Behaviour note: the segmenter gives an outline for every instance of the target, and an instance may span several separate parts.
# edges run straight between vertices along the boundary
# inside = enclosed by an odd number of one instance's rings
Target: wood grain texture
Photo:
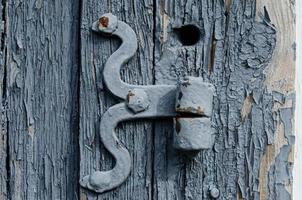
[[[171,126],[160,124],[154,135],[160,135],[155,141],[155,162],[162,168],[155,168],[155,192],[157,199],[210,199],[211,186],[217,187],[220,191],[220,199],[291,199],[291,177],[293,133],[292,125],[294,102],[294,36],[294,27],[293,2],[287,1],[277,5],[274,1],[220,1],[157,1],[156,38],[156,54],[155,58],[159,64],[155,68],[155,78],[158,83],[169,83],[185,75],[194,75],[202,77],[216,86],[217,95],[214,104],[215,111],[212,119],[217,132],[216,142],[213,150],[207,151],[192,160],[187,159],[171,149],[171,140],[162,141],[163,137],[171,135]],[[175,29],[186,24],[194,24],[200,27],[204,34],[202,40],[192,47],[182,47],[175,34]],[[165,145],[167,148],[158,148]]]
[[[295,53],[295,26],[294,1],[288,0],[277,3],[273,0],[114,0],[103,1],[87,0],[80,1],[2,0],[1,18],[0,69],[0,124],[0,200],[43,199],[80,199],[175,200],[212,199],[211,189],[216,188],[220,190],[219,200],[291,200],[294,133],[293,129]],[[96,170],[108,170],[114,166],[114,161],[100,141],[99,127],[102,114],[111,106],[119,102],[104,86],[102,78],[102,69],[109,56],[119,47],[120,40],[106,37],[91,32],[91,24],[106,12],[111,12],[134,29],[138,37],[138,52],[122,70],[121,75],[125,81],[134,84],[176,84],[179,79],[187,75],[198,76],[215,85],[216,91],[213,106],[212,124],[216,131],[216,140],[213,149],[201,152],[195,157],[189,157],[172,148],[172,119],[123,123],[118,128],[118,136],[128,149],[132,157],[132,172],[126,182],[119,187],[103,194],[97,194],[79,187],[79,178]],[[200,40],[192,46],[182,45],[179,36],[180,27],[189,24],[197,26],[200,31]]]
[[[208,81],[210,76],[211,49],[214,23],[214,15],[212,14],[217,3],[214,1],[178,1],[168,0],[166,1],[156,1],[156,31],[155,39],[156,43],[155,60],[156,64],[155,73],[156,84],[177,84],[178,79],[187,75],[203,77],[205,81]],[[172,139],[173,127],[170,119],[166,121],[156,124],[155,134],[154,167],[154,199],[164,200],[165,199],[203,199],[204,193],[203,182],[204,172],[202,166],[203,160],[202,153],[193,159],[189,158],[172,148]],[[201,38],[199,42],[192,46],[186,46],[182,45],[178,38],[176,29],[188,24],[193,24],[200,28],[200,34]]]
[[[7,79],[8,123],[7,130],[9,137],[9,199],[19,200],[48,199],[77,199],[78,193],[78,171],[79,167],[78,140],[78,121],[77,117],[78,95],[78,35],[79,5],[78,1],[40,1],[32,0],[26,1],[16,0],[8,1],[7,40]]]
[[[81,57],[80,122],[80,140],[81,164],[80,177],[87,175],[96,170],[108,170],[112,168],[114,163],[111,157],[106,151],[100,141],[99,132],[99,126],[102,115],[111,105],[115,104],[119,101],[109,93],[103,84],[102,79],[102,69],[106,61],[109,57],[118,47],[121,43],[116,39],[111,39],[96,34],[91,31],[91,25],[95,21],[104,13],[111,12],[121,20],[129,24],[137,34],[138,38],[138,52],[123,69],[121,74],[124,81],[134,84],[153,84],[153,50],[154,46],[153,37],[153,10],[152,1],[148,0],[137,1],[133,0],[127,0],[123,1],[115,0],[105,2],[92,0],[83,0],[82,5],[81,40]],[[130,199],[135,200],[148,199],[152,199],[152,146],[153,130],[151,122],[132,122],[130,123],[121,125],[118,129],[118,137],[128,149],[132,158],[132,171],[130,176],[124,184],[112,191],[100,195],[81,189],[80,199]]]
[[[214,0],[190,1],[157,0],[141,7],[142,3],[112,2],[100,5],[89,1],[83,4],[82,19],[82,54],[81,107],[81,177],[94,169],[107,169],[113,166],[99,142],[97,132],[99,120],[106,107],[114,103],[103,86],[100,73],[102,65],[117,46],[116,42],[98,38],[89,32],[89,26],[102,13],[110,11],[131,25],[138,34],[139,42],[150,41],[148,48],[140,49],[135,58],[127,65],[128,69],[121,73],[125,80],[134,83],[152,83],[153,77],[155,84],[175,84],[179,78],[189,75],[203,77],[204,81],[213,83],[216,88],[216,96],[214,102],[214,113],[212,121],[216,131],[216,141],[213,149],[202,152],[194,158],[189,158],[172,148],[172,120],[155,121],[154,135],[143,140],[135,134],[130,142],[128,138],[120,136],[135,158],[133,171],[129,180],[119,188],[106,194],[97,196],[84,190],[80,193],[82,198],[129,199],[137,198],[144,199],[211,199],[211,188],[218,188],[220,192],[218,199],[290,199],[291,168],[290,152],[293,139],[291,124],[293,110],[292,82],[293,62],[289,59],[290,73],[283,75],[285,68],[282,58],[292,54],[288,40],[281,26],[285,22],[276,21],[276,15],[287,16],[279,20],[287,20],[293,25],[291,11],[293,7],[292,3],[283,3],[273,8],[274,2],[267,0],[268,5],[265,10],[263,1],[248,0],[244,1],[237,0],[227,1]],[[198,43],[192,46],[182,45],[176,31],[187,23],[199,26],[201,39]],[[148,181],[148,192],[144,193],[145,189],[136,188],[134,182],[143,179],[136,179],[135,174],[142,172],[137,162],[148,167],[141,175]],[[147,71],[148,78],[137,76],[128,77],[132,70]],[[137,65],[137,59],[144,59],[151,58],[143,65]],[[133,132],[131,126],[126,126],[124,130],[127,136]],[[282,143],[279,132],[287,140]],[[139,20],[149,18],[146,24]],[[145,147],[149,152],[140,153]],[[96,46],[102,45],[102,49],[97,50]],[[134,187],[136,192],[128,194]],[[135,144],[143,145],[133,149]],[[138,26],[137,22],[148,26]],[[147,28],[141,33],[141,27]],[[286,92],[283,88],[290,88]],[[101,156],[101,163],[97,162]],[[134,18],[128,19],[128,15]]]
[[[280,92],[284,98],[283,102],[276,101],[273,109],[281,113],[276,120],[277,127],[274,140],[275,140],[274,144],[269,146],[262,159],[260,170],[260,199],[286,199],[287,197],[278,196],[278,191],[283,191],[292,194],[292,186],[293,182],[292,177],[292,166],[294,162],[294,147],[292,139],[294,132],[294,118],[293,120],[295,104],[295,73],[296,67],[295,63],[296,55],[296,35],[296,30],[295,1],[283,1],[277,4],[273,1],[265,0],[259,0],[257,3],[257,10],[260,11],[265,6],[269,12],[271,20],[278,30],[276,47],[272,61],[269,66],[266,84],[269,90]],[[274,172],[278,171],[285,172],[283,171],[288,170],[283,178],[280,178],[280,173],[276,174],[272,173],[267,176],[267,171]],[[282,156],[286,157],[280,163],[280,155],[284,154],[285,150],[287,153]],[[285,120],[283,119],[286,112],[289,119]],[[281,184],[286,190],[278,188]],[[275,183],[270,180],[277,180],[279,183]],[[259,12],[257,17],[259,18]]]

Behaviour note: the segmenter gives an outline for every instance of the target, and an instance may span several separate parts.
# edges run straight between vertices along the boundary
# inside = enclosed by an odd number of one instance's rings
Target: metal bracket
[[[110,56],[105,65],[103,71],[103,75],[106,86],[114,95],[125,101],[109,108],[102,117],[100,125],[100,137],[106,149],[113,155],[116,160],[114,168],[108,171],[97,171],[80,179],[81,186],[100,193],[116,188],[126,180],[130,173],[131,169],[131,158],[128,151],[116,136],[115,129],[118,124],[123,121],[144,118],[150,118],[171,117],[175,118],[174,147],[184,151],[196,151],[211,148],[214,142],[214,132],[212,128],[210,119],[212,111],[212,105],[214,88],[211,84],[203,82],[201,78],[193,77],[188,77],[181,81],[179,85],[152,85],[144,86],[127,84],[121,80],[120,73],[121,66],[129,60],[134,55],[137,50],[137,38],[135,33],[131,27],[125,23],[118,20],[116,16],[109,13],[104,15],[97,21],[93,23],[92,29],[96,32],[119,37],[122,41],[121,46]]]

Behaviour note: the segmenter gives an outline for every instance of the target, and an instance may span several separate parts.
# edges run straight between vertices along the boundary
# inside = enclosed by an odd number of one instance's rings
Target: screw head
[[[211,197],[216,198],[218,198],[220,194],[220,192],[218,188],[214,187],[213,186],[210,190],[210,193]]]

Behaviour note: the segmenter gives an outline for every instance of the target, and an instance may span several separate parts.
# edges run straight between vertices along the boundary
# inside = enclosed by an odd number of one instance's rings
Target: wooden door
[[[295,99],[294,83],[295,65],[295,1],[253,0],[112,0],[107,1],[85,0],[46,1],[34,0],[2,0],[1,14],[0,73],[1,128],[0,135],[0,200],[39,199],[75,199],[182,200],[210,199],[231,200],[239,199],[254,200],[286,200],[292,198],[292,174],[294,138],[293,119]],[[80,178],[96,170],[110,170],[116,163],[100,141],[99,126],[102,116],[107,109],[120,101],[109,92],[103,82],[102,69],[109,56],[119,47],[120,41],[115,38],[104,37],[91,31],[92,23],[109,11],[131,26],[138,38],[138,51],[122,69],[121,76],[125,82],[140,85],[173,84],[186,75],[202,77],[205,82],[213,83],[216,89],[213,105],[212,123],[215,130],[215,143],[212,149],[202,151],[195,158],[189,158],[172,148],[173,119],[131,121],[120,124],[117,130],[119,138],[130,152],[132,161],[131,174],[121,186],[109,192],[98,194],[81,187],[79,183]],[[213,189],[219,190],[219,196],[214,199]]]

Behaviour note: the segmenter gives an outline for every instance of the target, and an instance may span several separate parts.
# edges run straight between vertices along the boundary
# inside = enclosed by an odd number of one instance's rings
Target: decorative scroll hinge
[[[137,37],[133,30],[125,23],[118,20],[116,16],[109,13],[104,15],[97,21],[93,23],[93,30],[99,33],[104,33],[108,35],[115,35],[121,39],[122,43],[118,50],[111,55],[105,64],[103,72],[104,81],[108,89],[116,96],[125,101],[109,108],[102,118],[100,125],[100,137],[106,149],[113,155],[116,160],[115,167],[108,171],[97,171],[82,178],[79,182],[82,186],[99,193],[107,191],[117,187],[125,181],[130,174],[131,164],[131,158],[129,152],[118,139],[115,132],[116,127],[121,121],[145,118],[151,118],[170,117],[174,118],[174,138],[173,144],[175,148],[187,152],[195,152],[212,147],[214,142],[214,131],[211,125],[212,104],[213,100],[214,88],[210,83],[205,83],[201,78],[195,77],[188,77],[183,80],[177,85],[148,85],[144,86],[138,85],[131,85],[122,81],[120,75],[120,68],[125,63],[134,55],[137,50]]]

